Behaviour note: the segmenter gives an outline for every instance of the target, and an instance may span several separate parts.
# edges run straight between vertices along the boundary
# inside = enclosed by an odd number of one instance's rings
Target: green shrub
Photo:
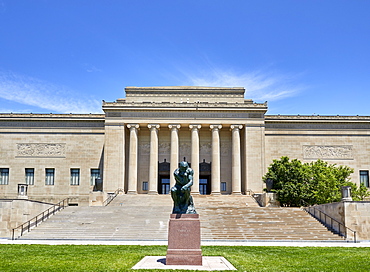
[[[273,191],[277,193],[279,202],[283,206],[298,207],[306,203],[310,205],[336,202],[341,200],[341,186],[352,186],[352,196],[354,200],[362,200],[369,195],[367,188],[363,185],[358,186],[354,183],[350,181],[350,176],[353,172],[353,169],[347,166],[333,164],[320,160],[308,163],[303,163],[296,159],[291,160],[285,156],[278,160],[274,160],[263,179],[264,183],[268,179],[274,180]]]

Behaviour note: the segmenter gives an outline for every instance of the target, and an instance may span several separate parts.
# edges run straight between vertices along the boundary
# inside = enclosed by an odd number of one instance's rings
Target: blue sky
[[[193,86],[246,87],[246,98],[260,102],[269,101],[269,114],[369,115],[370,101],[370,0],[254,0],[129,0],[0,0],[0,112],[41,113],[101,113],[101,100],[112,101],[125,96],[124,86]]]

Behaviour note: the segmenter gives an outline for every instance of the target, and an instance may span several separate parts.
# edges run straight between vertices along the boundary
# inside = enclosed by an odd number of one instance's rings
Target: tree
[[[302,205],[302,200],[310,205],[336,202],[341,200],[341,186],[352,186],[352,196],[354,200],[361,200],[369,194],[365,186],[358,187],[355,183],[350,182],[350,176],[354,170],[347,166],[339,166],[320,160],[308,163],[303,163],[296,159],[291,160],[287,157],[281,157],[281,160],[274,160],[263,179],[264,183],[268,179],[274,180],[273,191],[277,193],[280,202],[282,206],[288,206],[297,207]]]

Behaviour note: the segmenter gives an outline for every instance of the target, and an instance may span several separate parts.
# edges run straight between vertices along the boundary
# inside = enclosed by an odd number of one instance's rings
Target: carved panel
[[[200,154],[205,155],[211,154],[212,147],[211,143],[207,142],[203,142],[205,143],[200,143]]]
[[[182,143],[181,143],[179,147],[180,153],[181,155],[190,154],[191,148],[191,144],[188,142],[184,142]]]
[[[319,145],[306,145],[304,146],[303,147],[303,155],[305,159],[353,159],[352,145],[333,146]]]
[[[65,152],[66,154],[65,148],[66,144],[64,143],[49,144],[41,143],[19,143],[21,144],[17,144],[17,156],[20,157],[65,157]]]
[[[224,156],[228,156],[230,153],[231,146],[229,142],[223,142],[223,144],[222,142],[220,146],[221,148],[221,155]]]
[[[163,143],[159,143],[158,148],[159,150],[158,151],[160,155],[165,155],[170,154],[170,143],[168,142],[161,142]]]
[[[148,143],[143,143],[139,144],[139,153],[142,155],[146,155],[150,153],[150,144]]]

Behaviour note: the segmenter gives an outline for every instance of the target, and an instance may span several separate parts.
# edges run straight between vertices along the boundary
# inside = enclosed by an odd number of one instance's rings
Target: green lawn
[[[166,256],[166,246],[107,246],[85,245],[0,245],[0,271],[127,271],[145,256]],[[222,256],[226,258],[240,271],[364,271],[370,271],[370,248],[349,248],[329,247],[325,248],[305,247],[280,247],[207,246],[202,247],[203,255],[212,256]],[[170,270],[137,270],[141,271],[172,271]]]

